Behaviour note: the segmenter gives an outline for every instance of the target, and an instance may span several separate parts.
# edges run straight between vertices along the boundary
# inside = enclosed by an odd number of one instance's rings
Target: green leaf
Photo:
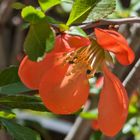
[[[128,111],[129,109],[129,113],[134,114],[138,112],[138,109],[135,105],[131,104],[130,103],[129,107]]]
[[[63,32],[69,30],[69,26],[68,26],[64,24],[59,24],[59,26],[58,26],[60,31]]]
[[[101,131],[96,131],[96,133],[92,133],[91,135],[91,139],[89,140],[102,140],[102,135]]]
[[[92,111],[85,112],[81,112],[80,115],[82,118],[87,119],[97,119],[98,117],[98,110],[97,109],[93,109]]]
[[[76,26],[72,26],[68,32],[68,34],[82,36],[83,37],[87,37],[87,35],[80,27]]]
[[[10,95],[13,94],[17,94],[25,92],[28,92],[32,90],[26,87],[25,86],[24,84],[20,82],[15,82],[17,83],[8,84],[4,86],[1,86],[0,89],[0,94],[6,94]]]
[[[54,45],[54,34],[52,30],[51,30],[49,26],[46,22],[41,22],[43,23],[35,24],[31,25],[30,28],[30,29],[24,43],[24,47],[25,51],[29,58],[30,59],[33,61],[35,61],[39,60],[43,58],[46,52],[50,52],[53,49]]]
[[[49,52],[53,49],[54,45],[53,47],[54,43],[54,35],[55,34],[52,33],[48,34],[48,39],[46,41],[47,47],[46,48],[46,52]]]
[[[60,4],[61,0],[38,0],[39,3],[42,10],[45,12],[50,8],[58,4]]]
[[[101,19],[109,14],[114,10],[115,6],[115,0],[75,0],[75,1],[73,5],[72,10],[70,14],[70,16],[67,22],[67,25],[69,25],[73,23],[80,23],[86,20],[88,16],[88,20],[89,19],[93,18],[91,19],[94,21],[98,19],[98,20]],[[92,18],[91,15],[93,14],[94,17]],[[103,8],[105,7],[108,8],[108,9]],[[94,12],[96,13],[93,13]],[[97,13],[98,12],[100,13]],[[103,14],[104,13],[106,14]]]
[[[9,133],[14,139],[15,140],[41,140],[41,139],[38,133],[31,129],[27,127],[22,126],[11,121],[5,119],[1,119],[2,125],[6,128]]]
[[[67,22],[67,25],[69,25],[73,23],[80,23],[85,20],[87,16],[92,9],[96,4],[98,0],[75,0],[74,4],[73,5],[72,10],[70,14],[70,16]]]
[[[5,69],[0,72],[0,94],[15,94],[23,92],[32,91],[26,87],[21,83],[19,78],[18,75],[18,67],[16,66],[11,66]]]
[[[16,117],[16,115],[12,112],[8,110],[1,110],[0,113],[0,118],[12,119]]]
[[[30,25],[30,23],[29,22],[25,22],[21,24],[23,25],[21,27],[23,30],[28,28]]]
[[[31,6],[26,6],[28,7],[23,8],[21,14],[21,15],[24,20],[29,22],[33,24],[36,23],[40,22],[45,20],[46,16],[45,15],[41,10],[37,9],[35,9],[35,8]]]
[[[20,80],[17,73],[18,73],[18,67],[16,66],[11,66],[5,69],[0,71],[0,87],[5,85],[17,82],[21,81]]]
[[[13,108],[22,109],[29,109],[39,111],[47,111],[46,107],[43,104],[40,98],[35,96],[19,95],[8,95],[10,96],[1,95],[0,98],[0,105],[4,106],[5,107],[15,109]]]
[[[15,3],[12,3],[11,7],[18,10],[23,9],[25,6],[26,8],[26,5],[22,3],[18,2],[13,2]]]
[[[92,10],[89,14],[85,22],[97,21],[106,17],[112,13],[115,9],[116,5],[116,0],[100,0]]]
[[[53,24],[60,24],[62,23],[58,21],[51,17],[47,15],[46,18],[47,22]]]

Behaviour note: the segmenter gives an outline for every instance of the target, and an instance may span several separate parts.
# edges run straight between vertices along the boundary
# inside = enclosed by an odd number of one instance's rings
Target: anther
[[[94,76],[95,72],[97,69],[97,68],[103,60],[104,58],[104,51],[99,46],[96,42],[93,42],[91,46],[85,47],[80,48],[75,51],[68,53],[67,54],[65,57],[65,63],[67,63],[71,64],[72,68],[68,74],[69,75],[75,73],[81,73],[81,71],[85,71],[85,74],[86,72],[88,78],[90,78]]]
[[[74,63],[74,61],[70,61],[67,63],[72,64]]]
[[[90,74],[91,72],[91,70],[87,69],[86,74]]]

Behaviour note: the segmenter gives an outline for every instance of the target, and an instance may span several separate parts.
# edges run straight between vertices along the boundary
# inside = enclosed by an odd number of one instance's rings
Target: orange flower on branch
[[[90,43],[89,39],[87,38],[76,36],[72,36],[68,34],[61,34],[56,37],[55,45],[54,46],[54,50],[50,53],[47,54],[43,60],[43,61],[38,62],[34,62],[30,60],[29,60],[27,56],[24,57],[21,63],[19,68],[19,72],[18,72],[21,79],[24,84],[28,87],[32,89],[38,89],[39,87],[40,81],[45,73],[54,66],[59,64],[61,62],[57,60],[63,53],[72,51],[73,50],[77,48],[89,45]]]
[[[92,43],[86,38],[64,34],[59,35],[56,39],[54,50],[49,54],[47,54],[45,59],[39,63],[35,62],[31,62],[26,56],[20,66],[19,71],[19,75],[22,81],[29,87],[33,89],[38,89],[42,100],[48,109],[57,114],[70,114],[75,112],[79,110],[81,106],[85,103],[88,97],[89,89],[88,78],[91,78],[98,69],[101,68],[104,74],[104,84],[101,93],[98,108],[99,114],[98,118],[99,128],[103,133],[109,136],[115,135],[122,127],[127,117],[128,102],[128,98],[125,89],[117,77],[110,72],[107,67],[105,62],[106,60],[106,52],[109,56],[109,52],[113,52],[116,56],[117,60],[123,65],[127,65],[131,64],[134,59],[134,53],[129,47],[127,42],[122,35],[115,31],[106,30],[95,28],[95,34],[97,42],[92,39]]]
[[[82,75],[82,74],[78,75],[74,74],[74,75],[67,76],[68,72],[68,70],[69,72],[71,67],[69,63],[67,65],[64,61],[65,56],[65,53],[69,53],[80,47],[88,46],[90,44],[90,40],[87,38],[82,37],[78,36],[74,36],[67,34],[62,34],[56,37],[56,39],[54,49],[51,53],[47,54],[43,61],[37,62],[33,62],[29,60],[27,56],[25,56],[20,65],[18,73],[19,73],[20,78],[24,84],[28,87],[32,89],[39,89],[40,95],[44,103],[48,109],[55,113],[60,114],[70,114],[77,111],[86,101],[88,96],[89,90],[89,85],[86,77],[86,73]]]

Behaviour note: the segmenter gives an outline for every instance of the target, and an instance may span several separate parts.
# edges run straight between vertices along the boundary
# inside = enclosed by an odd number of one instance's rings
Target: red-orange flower
[[[80,47],[88,46],[90,44],[90,40],[87,38],[82,37],[78,36],[74,36],[66,34],[62,34],[56,37],[56,39],[54,49],[51,53],[47,54],[43,61],[37,62],[31,62],[26,55],[20,65],[18,73],[23,83],[28,87],[32,89],[39,89],[39,92],[42,99],[47,108],[53,112],[57,114],[70,114],[77,111],[84,104],[87,99],[89,91],[89,86],[88,81],[86,77],[86,73],[84,73],[84,71],[80,74],[72,74],[74,75],[69,74],[71,67],[69,63],[65,64],[64,63],[65,53],[68,53]]]
[[[45,73],[50,69],[51,69],[51,67],[58,64],[58,61],[56,60],[59,55],[60,54],[50,54],[46,55],[46,56],[43,61],[38,62],[34,62],[28,59],[28,56],[25,56],[22,61],[19,68],[18,73],[20,77],[20,78],[25,85],[29,88],[34,89],[38,89],[39,87],[40,81]]]
[[[67,34],[61,34],[56,37],[55,46],[54,44],[54,49],[51,53],[47,54],[43,60],[43,61],[38,62],[34,62],[30,60],[29,60],[27,56],[24,57],[20,65],[18,73],[23,83],[28,87],[32,89],[38,89],[39,87],[40,81],[45,73],[54,66],[57,65],[61,63],[62,62],[58,61],[58,57],[60,57],[64,52],[68,52],[80,47],[86,46],[90,44],[90,42],[88,38],[86,38],[78,36],[74,36]]]
[[[112,73],[110,72],[106,66],[107,65],[103,65],[102,68],[102,69],[104,73],[104,83],[100,96],[98,107],[98,124],[101,131],[106,135],[110,136],[114,136],[122,127],[127,117],[128,109],[128,99],[127,94],[125,89],[118,78]]]
[[[76,112],[85,102],[88,96],[89,91],[88,78],[92,77],[99,66],[102,68],[104,75],[104,84],[101,93],[98,107],[99,111],[98,121],[99,125],[99,129],[105,134],[109,136],[115,135],[122,127],[125,121],[127,116],[128,100],[127,95],[125,89],[117,77],[110,72],[107,67],[105,63],[106,57],[105,53],[113,52],[116,56],[117,60],[122,64],[127,65],[131,63],[134,59],[134,53],[129,47],[127,42],[122,35],[114,31],[100,29],[96,28],[95,30],[95,34],[97,42],[93,39],[91,45],[89,39],[77,36],[73,36],[66,34],[62,34],[57,36],[54,49],[51,53],[46,55],[45,59],[39,63],[30,61],[26,56],[20,66],[19,71],[19,75],[21,79],[25,84],[27,86],[33,89],[38,89],[41,97],[44,103],[48,109],[57,114],[68,114]]]
[[[124,65],[128,65],[132,63],[134,59],[134,55],[135,56],[133,52],[129,46],[126,40],[122,35],[115,31],[111,30],[105,30],[97,28],[95,30],[96,38],[98,43],[104,50],[112,52],[115,54],[117,59],[120,63]]]
[[[89,86],[85,71],[80,72],[82,73],[77,73],[69,74],[70,71],[71,73],[71,66],[67,64],[63,65],[59,65],[46,72],[41,81],[39,89],[40,95],[44,103],[48,109],[57,114],[70,114],[75,112],[79,110],[81,107],[86,101],[88,97],[89,90]]]

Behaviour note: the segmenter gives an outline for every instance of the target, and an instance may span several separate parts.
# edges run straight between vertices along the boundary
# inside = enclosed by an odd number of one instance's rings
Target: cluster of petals
[[[46,56],[43,60],[43,61],[38,62],[34,62],[30,60],[29,60],[27,56],[24,57],[20,65],[18,73],[21,80],[26,86],[32,89],[39,89],[40,96],[42,100],[48,109],[54,113],[59,114],[70,114],[76,112],[86,101],[88,97],[89,89],[89,85],[86,76],[86,74],[82,75],[73,75],[67,76],[66,73],[71,70],[71,66],[68,64],[63,65],[63,60],[59,59],[63,56],[64,53],[73,51],[74,50],[80,47],[88,46],[90,44],[90,40],[87,38],[82,37],[78,36],[74,36],[67,34],[64,33],[57,36],[55,42],[54,48],[52,52],[46,55]]]
[[[73,69],[72,64],[69,63],[63,64],[63,59],[59,59],[65,54],[83,47],[89,46],[91,43],[89,39],[84,37],[77,36],[73,36],[65,33],[60,34],[56,38],[54,49],[51,53],[47,54],[43,61],[38,62],[34,62],[30,61],[26,55],[20,64],[19,71],[19,75],[23,83],[28,87],[32,89],[38,89],[41,98],[46,107],[51,111],[57,114],[70,114],[78,111],[81,107],[86,101],[88,97],[90,87],[88,81],[87,74],[85,69],[81,69],[79,73],[75,73],[69,74]],[[100,130],[105,134],[109,136],[115,135],[122,127],[127,117],[128,109],[128,99],[126,91],[119,79],[108,69],[106,64],[104,60],[101,67],[104,74],[104,82],[103,87],[101,91],[100,96],[98,107],[98,125]],[[117,32],[112,30],[105,30],[97,28],[95,30],[95,34],[97,42],[102,49],[106,51],[114,53],[117,59],[120,63],[124,65],[128,65],[132,63],[134,59],[134,54],[127,42],[123,36]]]

